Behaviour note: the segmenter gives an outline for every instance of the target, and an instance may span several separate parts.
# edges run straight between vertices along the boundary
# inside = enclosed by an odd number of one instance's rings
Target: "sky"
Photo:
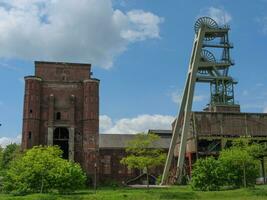
[[[257,0],[251,1],[237,0],[233,1],[225,0],[126,0],[0,0],[0,124],[0,145],[4,146],[11,142],[20,142],[21,138],[24,85],[24,76],[34,75],[34,60],[92,63],[93,77],[100,79],[100,133],[130,134],[141,132],[150,129],[170,129],[170,125],[178,111],[184,85],[194,37],[194,23],[201,16],[210,16],[221,25],[226,23],[231,26],[230,39],[234,46],[231,54],[236,64],[230,69],[230,74],[239,82],[235,89],[235,98],[241,106],[241,112],[267,112],[267,0]],[[197,111],[202,110],[209,101],[209,84],[197,84],[194,98],[193,109]]]

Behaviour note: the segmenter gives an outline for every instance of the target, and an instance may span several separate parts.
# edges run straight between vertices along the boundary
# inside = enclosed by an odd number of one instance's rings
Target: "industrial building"
[[[57,145],[63,150],[63,158],[75,161],[81,164],[87,175],[93,179],[96,177],[102,183],[110,181],[116,181],[119,183],[126,182],[140,174],[140,170],[130,170],[119,162],[126,155],[125,149],[129,141],[133,139],[135,135],[119,134],[99,134],[99,79],[92,78],[91,65],[87,64],[52,62],[41,62],[37,61],[35,64],[35,72],[34,76],[25,76],[25,88],[22,139],[22,149],[25,150],[37,145]],[[155,148],[162,148],[167,152],[169,147],[171,136],[171,131],[166,131],[154,130],[154,132],[160,136],[160,140],[155,144]],[[156,177],[162,173],[162,167],[151,172]]]
[[[217,156],[221,149],[231,145],[232,140],[239,137],[247,137],[260,143],[267,143],[267,114],[261,113],[247,113],[241,112],[240,107],[236,102],[234,94],[234,87],[237,83],[229,72],[234,63],[230,55],[230,51],[233,47],[228,34],[230,27],[226,25],[220,27],[212,18],[205,17],[198,19],[195,25],[195,38],[193,44],[193,49],[183,96],[179,113],[172,125],[172,130],[150,130],[148,134],[152,132],[160,136],[160,140],[153,147],[160,148],[168,152],[167,161],[164,170],[160,167],[153,170],[152,174],[156,177],[163,173],[162,184],[174,183],[185,173],[190,176],[193,164],[197,158],[210,155]],[[91,64],[52,62],[36,62],[35,64],[35,75],[25,77],[25,88],[22,139],[22,149],[28,149],[36,145],[58,145],[63,151],[63,158],[72,160],[81,164],[89,177],[96,177],[102,183],[111,180],[120,183],[126,183],[141,173],[137,170],[131,170],[121,164],[120,160],[126,155],[125,150],[129,141],[133,139],[134,135],[120,134],[99,134],[99,80],[92,77]],[[210,101],[205,109],[199,113],[191,111],[193,99],[195,82],[209,83],[210,87]],[[221,57],[217,58],[219,50]],[[212,53],[215,48],[216,53]]]

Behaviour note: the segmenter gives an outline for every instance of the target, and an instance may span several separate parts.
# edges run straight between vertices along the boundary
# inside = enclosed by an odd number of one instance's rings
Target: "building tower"
[[[86,64],[51,62],[35,62],[35,76],[25,76],[25,91],[24,102],[22,140],[22,145],[23,151],[37,145],[57,145],[63,150],[63,158],[79,162],[88,175],[94,174],[94,168],[97,161],[99,130],[99,80],[91,77],[91,64]]]
[[[229,75],[229,68],[234,65],[230,55],[230,49],[234,47],[229,41],[228,33],[230,29],[229,25],[220,26],[212,19],[208,17],[201,17],[196,22],[194,27],[195,35],[191,57],[185,86],[179,112],[174,124],[172,138],[162,178],[162,184],[166,184],[168,181],[170,168],[173,158],[175,147],[178,141],[180,142],[179,147],[177,167],[176,168],[174,176],[174,180],[180,182],[184,163],[185,152],[186,150],[187,137],[190,130],[190,118],[195,86],[196,82],[209,83],[211,93],[210,102],[206,111],[215,112],[219,111],[222,112],[240,112],[240,106],[235,103],[234,94],[234,86],[237,82]]]

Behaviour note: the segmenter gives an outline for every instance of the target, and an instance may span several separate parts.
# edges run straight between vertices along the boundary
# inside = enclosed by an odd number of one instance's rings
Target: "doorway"
[[[62,151],[63,151],[62,158],[67,159],[69,159],[69,133],[68,128],[62,127],[58,127],[54,130],[53,139],[53,145],[55,145],[59,146]]]

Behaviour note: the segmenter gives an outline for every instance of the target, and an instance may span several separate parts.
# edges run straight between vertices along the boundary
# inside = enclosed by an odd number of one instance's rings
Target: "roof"
[[[60,62],[44,61],[35,61],[35,65],[47,64],[54,65],[64,65],[65,67],[68,66],[91,66],[91,64],[87,63],[81,63],[65,62]]]
[[[149,128],[148,133],[153,133],[160,136],[170,136],[170,138],[172,134],[172,130],[168,130],[156,129],[150,129]]]
[[[135,134],[99,134],[99,147],[100,149],[107,148],[126,148],[129,141],[130,141],[135,138]],[[169,138],[163,137],[165,138],[160,137],[160,138],[153,146],[153,147],[158,148],[168,149],[170,144],[171,138],[170,136]]]

